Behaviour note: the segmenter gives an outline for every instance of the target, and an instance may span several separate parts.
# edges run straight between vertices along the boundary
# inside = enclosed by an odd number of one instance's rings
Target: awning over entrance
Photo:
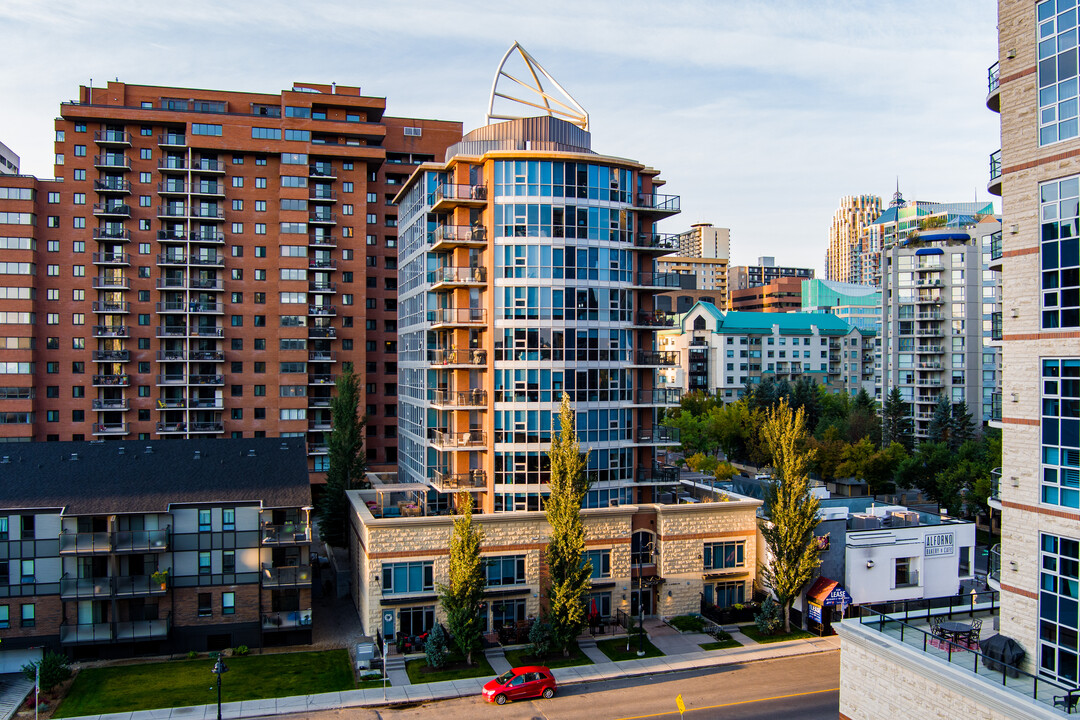
[[[807,592],[807,600],[812,603],[823,607],[837,605],[845,606],[853,604],[853,599],[837,581],[822,576],[818,578]]]

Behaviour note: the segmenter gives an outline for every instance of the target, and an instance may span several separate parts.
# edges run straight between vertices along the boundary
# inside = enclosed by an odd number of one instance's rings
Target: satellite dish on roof
[[[589,122],[588,114],[581,106],[519,43],[515,42],[502,58],[493,81],[487,117],[488,124],[498,120],[512,120],[535,116],[535,111],[525,115],[520,114],[496,113],[495,106],[497,98],[516,106],[523,106],[539,110],[544,114],[570,122],[588,132]],[[507,63],[516,57],[523,61],[525,73],[520,73],[525,79],[520,78],[507,71]],[[557,94],[546,88],[542,78],[546,79],[550,86]]]

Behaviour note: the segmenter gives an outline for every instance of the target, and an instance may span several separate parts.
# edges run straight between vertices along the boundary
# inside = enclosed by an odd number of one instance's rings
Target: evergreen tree
[[[952,410],[950,440],[950,447],[955,450],[961,446],[966,442],[973,439],[975,434],[974,422],[971,414],[968,410],[966,402],[962,401],[952,406]]]
[[[458,494],[457,508],[460,513],[455,519],[449,543],[449,584],[438,586],[440,603],[446,615],[447,623],[453,642],[465,658],[467,664],[472,665],[472,653],[480,648],[484,625],[480,613],[486,582],[483,562],[480,555],[482,529],[474,524],[472,515],[473,501],[470,493],[462,492]]]
[[[808,428],[815,428],[821,416],[819,401],[820,394],[817,383],[807,374],[799,377],[791,387],[790,403],[793,409],[803,409],[805,415]]]
[[[906,450],[911,451],[914,446],[913,426],[908,404],[903,401],[899,388],[894,386],[886,398],[881,411],[882,446],[887,447],[895,442],[901,444]]]
[[[358,382],[350,363],[345,363],[336,382],[335,395],[331,402],[331,431],[328,441],[329,456],[326,482],[319,504],[319,532],[322,540],[335,547],[344,547],[347,539],[347,522],[349,503],[346,494],[347,490],[366,485],[366,456],[363,445],[365,419],[357,417],[359,403]]]
[[[853,403],[855,407],[869,414],[874,414],[877,408],[874,399],[870,397],[864,386],[860,388],[856,395]]]
[[[783,609],[784,631],[790,632],[790,607],[805,584],[812,579],[814,571],[820,565],[814,531],[818,523],[817,513],[819,502],[810,492],[808,469],[814,458],[814,451],[806,449],[808,437],[804,413],[800,410],[794,412],[784,400],[769,412],[762,428],[762,434],[771,452],[774,475],[766,491],[769,518],[762,521],[761,531],[773,557],[771,564],[762,567],[762,575],[767,585],[771,587]]]
[[[568,657],[571,643],[587,624],[586,595],[590,587],[591,563],[583,563],[585,548],[585,532],[580,510],[589,485],[585,471],[589,454],[582,454],[575,429],[575,417],[568,394],[563,393],[559,416],[560,427],[559,434],[553,437],[549,453],[550,465],[549,495],[545,505],[546,516],[551,528],[551,535],[545,554],[550,580],[547,595],[553,645]]]
[[[943,443],[947,445],[951,445],[952,425],[952,408],[945,395],[941,395],[935,407],[934,412],[928,429],[929,441],[937,443]]]

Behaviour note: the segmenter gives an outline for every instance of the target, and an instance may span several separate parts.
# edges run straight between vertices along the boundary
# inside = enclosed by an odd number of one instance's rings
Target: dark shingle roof
[[[165,512],[170,505],[198,503],[260,503],[264,507],[303,507],[312,504],[304,438],[283,438],[162,440],[155,441],[10,443],[0,447],[0,508],[63,508],[66,515]]]

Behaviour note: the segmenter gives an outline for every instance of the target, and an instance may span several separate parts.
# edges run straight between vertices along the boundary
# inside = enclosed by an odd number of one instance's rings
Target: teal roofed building
[[[862,387],[874,394],[875,333],[854,327],[839,317],[828,314],[721,311],[713,303],[699,302],[680,318],[673,329],[658,334],[658,350],[679,351],[680,365],[658,371],[659,386],[691,391],[707,391],[729,401],[739,398],[748,384],[758,384],[768,374],[779,380],[793,381],[805,376],[835,392],[854,394]]]

